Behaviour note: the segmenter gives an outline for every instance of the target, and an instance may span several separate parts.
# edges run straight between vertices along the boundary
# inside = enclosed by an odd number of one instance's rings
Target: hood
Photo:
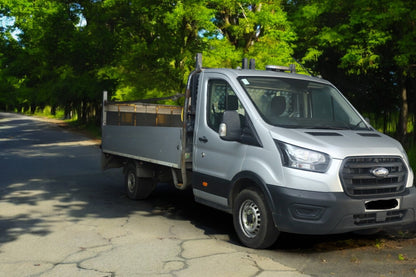
[[[369,131],[363,130],[359,131],[347,130],[326,130],[304,129],[290,129],[277,127],[270,130],[271,134],[274,139],[301,147],[307,148],[329,154],[332,158],[339,159],[343,159],[349,156],[365,156],[380,155],[399,156],[407,159],[406,155],[400,143],[392,138],[376,131]]]

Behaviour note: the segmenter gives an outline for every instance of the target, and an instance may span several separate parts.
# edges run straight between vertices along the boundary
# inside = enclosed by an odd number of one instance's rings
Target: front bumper
[[[331,234],[376,228],[380,228],[393,225],[403,225],[412,223],[416,221],[416,187],[409,188],[399,195],[385,197],[358,199],[349,197],[343,192],[316,192],[292,189],[272,185],[268,185],[273,203],[273,217],[276,225],[279,231],[302,234]]]

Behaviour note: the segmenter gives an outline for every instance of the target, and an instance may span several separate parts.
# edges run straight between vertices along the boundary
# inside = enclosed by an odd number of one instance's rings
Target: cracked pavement
[[[130,201],[123,193],[123,177],[120,170],[100,171],[100,151],[96,142],[33,118],[0,112],[0,276],[179,276],[286,276],[294,277],[306,275],[256,251],[240,246],[233,237],[231,217],[193,202],[191,193],[177,191],[162,183],[147,201]]]

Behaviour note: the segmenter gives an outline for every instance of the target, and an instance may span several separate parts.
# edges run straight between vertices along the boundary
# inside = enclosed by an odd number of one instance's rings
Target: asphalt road
[[[329,276],[416,276],[416,224],[366,237],[349,234],[333,236],[301,236],[285,234],[270,250],[252,250],[241,246],[235,236],[230,215],[195,203],[190,192],[178,191],[166,184],[161,184],[147,201],[130,201],[124,194],[122,172],[116,169],[103,172],[100,168],[100,152],[97,142],[48,122],[16,114],[0,113],[0,276]]]

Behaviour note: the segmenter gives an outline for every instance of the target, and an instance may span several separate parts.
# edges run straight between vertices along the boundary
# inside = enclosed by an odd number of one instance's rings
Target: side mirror
[[[222,138],[226,137],[227,133],[227,125],[225,123],[221,123],[219,127],[219,136]]]
[[[225,111],[223,115],[223,119],[222,122],[219,127],[219,135],[223,140],[230,141],[236,141],[240,140],[241,136],[241,128],[240,117],[237,111]]]

